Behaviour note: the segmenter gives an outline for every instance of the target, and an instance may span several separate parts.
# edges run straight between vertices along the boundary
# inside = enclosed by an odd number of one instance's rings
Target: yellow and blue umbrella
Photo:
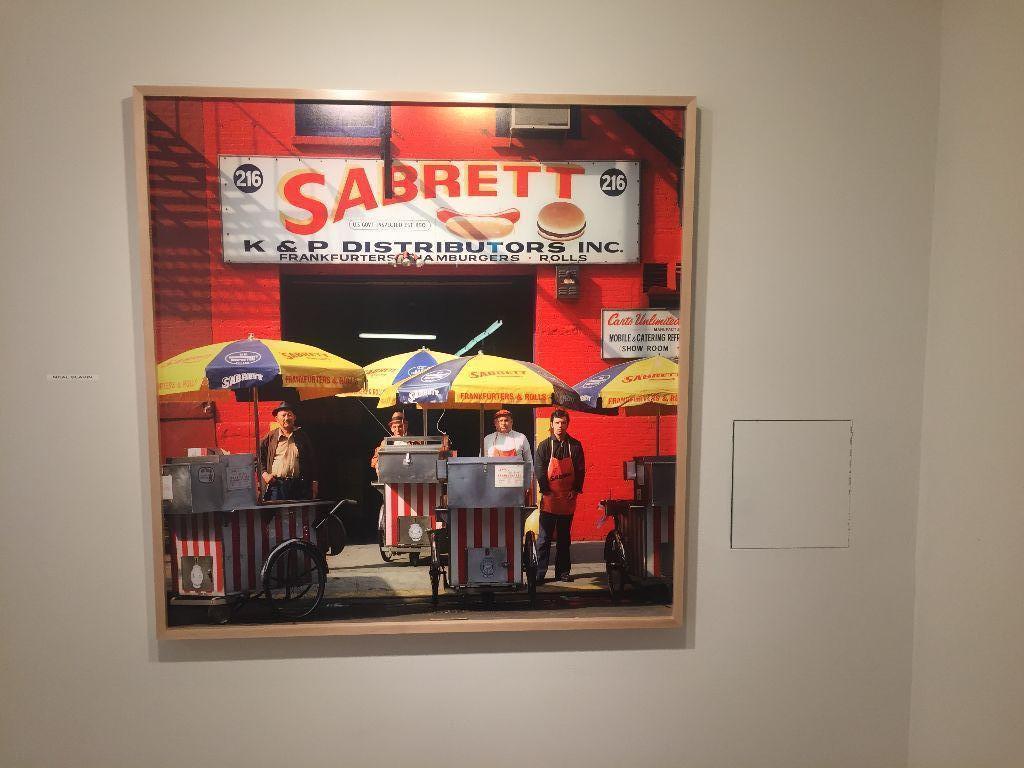
[[[660,355],[617,364],[592,375],[573,387],[585,405],[598,409],[620,409],[628,415],[648,415],[652,413],[656,416],[656,453],[660,453],[660,417],[662,413],[674,411],[678,405],[679,374],[678,362]]]
[[[595,408],[633,408],[655,404],[674,407],[678,405],[678,362],[660,355],[617,364],[592,375],[573,387],[584,403]]]
[[[158,395],[165,400],[204,400],[238,394],[241,390],[252,390],[256,450],[258,454],[259,431],[258,418],[258,391],[260,387],[271,385],[294,389],[300,399],[311,399],[360,390],[366,384],[366,376],[360,366],[313,346],[289,341],[255,338],[251,333],[247,339],[217,343],[185,351],[158,364]]]
[[[567,384],[536,364],[487,354],[481,352],[475,355],[459,357],[443,362],[390,387],[381,396],[377,407],[384,408],[397,404],[413,404],[429,407],[461,408],[498,407],[505,405],[541,406],[556,405],[568,408],[581,409],[582,405],[579,395]]]
[[[357,391],[339,394],[338,397],[370,397],[379,398],[388,387],[423,372],[437,364],[453,360],[456,356],[424,348],[387,357],[365,365],[363,369],[366,375],[366,385]]]
[[[418,350],[390,356],[368,364],[363,369],[367,377],[366,385],[358,391],[336,395],[340,397],[368,397],[379,398],[387,388],[408,378],[422,372],[439,363],[454,359],[455,355],[434,351],[423,347]],[[428,434],[427,415],[424,409],[423,416],[423,435]],[[367,409],[371,416],[380,424],[379,420]],[[386,434],[389,430],[381,424]]]
[[[578,394],[564,382],[536,364],[487,354],[481,352],[475,355],[459,357],[443,362],[386,389],[378,401],[378,409],[400,404],[415,404],[422,408],[479,409],[481,424],[481,451],[483,436],[483,412],[485,408],[498,408],[502,406],[537,406],[554,405],[578,410],[585,409]]]
[[[315,347],[297,342],[256,338],[251,335],[246,339],[212,344],[183,352],[158,364],[158,395],[170,399],[207,399],[213,395],[257,388],[273,383],[296,390],[300,398],[309,399],[360,390],[365,384],[366,378],[361,366]]]

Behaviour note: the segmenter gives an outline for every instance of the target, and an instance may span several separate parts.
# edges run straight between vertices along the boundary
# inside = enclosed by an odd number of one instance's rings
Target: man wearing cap
[[[318,485],[315,453],[310,439],[297,424],[293,408],[288,402],[282,402],[272,411],[278,425],[261,441],[258,460],[262,479],[266,489],[264,499],[268,501],[281,500],[304,500],[318,497]]]
[[[533,464],[532,453],[529,442],[524,434],[512,430],[513,422],[512,414],[507,409],[501,409],[495,413],[494,418],[495,432],[488,434],[484,439],[484,455],[491,457],[518,457],[524,461],[524,490],[528,491],[533,479]]]
[[[392,415],[388,425],[392,437],[404,437],[408,435],[408,425],[403,412],[399,411],[395,411]],[[382,440],[380,444],[375,450],[369,465],[376,470],[379,460],[379,452],[385,446],[385,441]],[[402,444],[401,440],[396,442]]]
[[[575,511],[577,499],[583,488],[585,472],[585,462],[582,443],[568,434],[569,415],[564,409],[557,409],[551,413],[551,435],[539,444],[537,449],[536,476],[542,496],[541,500],[537,546],[538,554],[538,581],[545,580],[549,560],[552,533],[557,535],[556,563],[555,572],[557,580],[571,581],[570,535],[572,518]]]

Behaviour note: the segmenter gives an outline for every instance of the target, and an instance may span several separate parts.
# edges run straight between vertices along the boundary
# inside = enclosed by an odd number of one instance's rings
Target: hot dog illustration
[[[446,229],[453,234],[464,239],[481,240],[489,240],[502,238],[511,234],[520,218],[520,211],[516,209],[509,209],[491,214],[463,213],[450,209],[440,209],[436,215],[438,221],[445,225]]]

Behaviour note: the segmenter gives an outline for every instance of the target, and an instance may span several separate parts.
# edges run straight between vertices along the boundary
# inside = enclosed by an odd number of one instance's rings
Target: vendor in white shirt
[[[533,463],[531,447],[526,436],[512,429],[513,421],[511,413],[506,408],[496,412],[494,418],[495,432],[488,434],[484,439],[484,456],[520,457],[524,462],[524,482],[528,492],[533,478]]]

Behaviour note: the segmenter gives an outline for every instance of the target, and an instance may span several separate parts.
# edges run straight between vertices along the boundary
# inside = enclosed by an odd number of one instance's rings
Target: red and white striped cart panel
[[[273,549],[283,541],[295,538],[316,541],[316,532],[313,527],[317,514],[317,505],[294,504],[285,508],[240,510],[199,514],[165,516],[173,548],[171,567],[175,593],[184,596],[222,596],[260,590],[260,570]]]
[[[384,523],[385,535],[384,542],[386,546],[400,546],[398,517],[407,517],[420,516],[429,517],[429,528],[441,527],[437,521],[436,511],[441,497],[441,484],[416,484],[406,483],[404,484],[384,484],[382,491],[384,498]],[[428,539],[424,538],[425,546]]]
[[[454,587],[463,587],[477,584],[502,585],[520,584],[522,579],[522,543],[524,519],[522,506],[499,508],[462,508],[450,509],[448,527],[450,539],[449,584]],[[504,549],[504,557],[499,561],[504,564],[503,573],[495,573],[484,581],[470,572],[470,550],[482,548]]]

